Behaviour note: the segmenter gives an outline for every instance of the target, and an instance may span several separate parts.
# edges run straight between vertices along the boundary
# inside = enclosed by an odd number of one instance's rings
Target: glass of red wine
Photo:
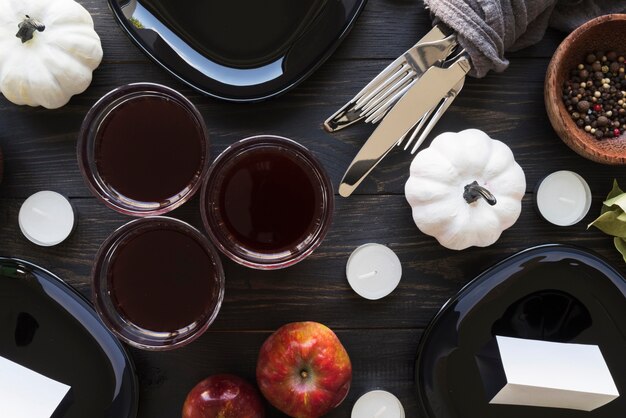
[[[258,269],[277,269],[290,266],[306,258],[321,244],[331,224],[334,204],[334,195],[332,185],[323,167],[308,149],[294,141],[283,137],[265,135],[244,139],[227,148],[213,163],[203,185],[201,197],[201,208],[204,225],[211,240],[229,258],[245,266]]]
[[[98,251],[92,272],[93,280],[92,297],[96,310],[106,325],[121,339],[132,346],[148,350],[169,350],[188,344],[204,333],[217,316],[224,296],[224,275],[222,265],[218,254],[205,235],[187,223],[173,218],[157,216],[136,219],[120,227],[107,238]]]
[[[203,118],[194,105],[180,93],[165,86],[149,83],[136,83],[122,86],[103,96],[90,110],[84,120],[78,137],[77,152],[80,169],[90,190],[107,206],[123,214],[137,216],[160,215],[175,209],[190,199],[200,186],[202,178],[209,168],[210,149],[207,131]]]

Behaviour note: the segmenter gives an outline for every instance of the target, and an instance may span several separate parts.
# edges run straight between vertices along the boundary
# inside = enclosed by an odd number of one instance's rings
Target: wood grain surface
[[[257,351],[269,333],[288,321],[319,320],[337,331],[354,362],[354,385],[346,402],[329,416],[348,418],[354,401],[366,391],[381,387],[398,395],[411,418],[420,417],[417,407],[414,359],[422,331],[442,304],[482,270],[526,247],[550,242],[571,243],[591,249],[608,258],[624,274],[626,269],[610,238],[593,229],[587,230],[585,225],[599,213],[601,202],[616,177],[626,183],[625,168],[600,165],[581,158],[562,143],[550,127],[543,101],[543,83],[548,61],[564,34],[550,31],[540,44],[510,55],[511,67],[503,74],[492,74],[481,80],[469,79],[462,93],[432,133],[478,127],[509,145],[526,173],[528,186],[520,220],[491,247],[455,252],[440,247],[435,240],[420,233],[414,225],[403,192],[411,157],[398,149],[389,155],[350,199],[337,198],[333,225],[323,245],[308,259],[292,268],[274,272],[248,270],[223,258],[226,275],[226,299],[217,321],[205,335],[186,348],[162,354],[130,350],[137,366],[140,384],[140,418],[178,418],[185,394],[201,378],[217,372],[232,372],[253,380]],[[302,85],[280,98],[253,105],[224,103],[198,95],[147,59],[116,26],[105,0],[81,0],[93,16],[106,54],[90,88],[56,111],[18,107],[0,97],[0,145],[4,152],[4,178],[0,188],[0,254],[23,258],[46,267],[89,297],[90,293],[90,269],[98,246],[113,230],[131,219],[105,208],[90,194],[79,173],[75,152],[76,136],[84,115],[100,96],[123,83],[145,81],[161,83],[179,90],[198,106],[209,128],[214,156],[237,139],[261,133],[283,135],[299,141],[317,154],[337,187],[343,172],[373,128],[361,125],[330,136],[320,128],[321,122],[430,28],[430,19],[418,0],[371,0],[350,35],[326,64]],[[581,224],[565,228],[550,225],[537,215],[533,206],[533,189],[543,176],[560,169],[572,169],[587,178],[594,195],[591,212]],[[78,215],[77,229],[65,243],[53,248],[37,248],[21,235],[17,222],[19,207],[28,195],[47,188],[69,195]],[[386,244],[400,256],[404,270],[402,283],[392,295],[378,302],[365,301],[351,291],[345,278],[345,264],[352,249],[368,241]],[[201,228],[197,197],[171,214]],[[276,410],[270,410],[270,417],[282,416]]]

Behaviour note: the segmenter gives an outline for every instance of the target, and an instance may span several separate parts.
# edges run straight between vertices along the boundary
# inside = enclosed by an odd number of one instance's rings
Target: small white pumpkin
[[[416,155],[410,167],[410,176],[405,186],[405,195],[412,208],[413,218],[418,228],[424,233],[435,237],[441,245],[450,249],[460,250],[473,246],[486,247],[497,241],[503,231],[515,223],[521,213],[521,201],[525,192],[526,182],[523,170],[515,161],[512,151],[504,143],[492,139],[484,132],[473,128],[457,133],[444,133],[435,138],[429,147]]]
[[[101,63],[103,53],[99,36],[95,32],[92,17],[81,5],[72,0],[0,0],[0,91],[10,101],[16,104],[34,106],[41,106],[51,109],[58,108],[66,104],[73,95],[84,92],[91,82],[93,70]]]

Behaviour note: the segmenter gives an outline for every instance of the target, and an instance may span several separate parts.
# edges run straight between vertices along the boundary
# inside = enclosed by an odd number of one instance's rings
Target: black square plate
[[[207,95],[231,101],[258,101],[278,95],[294,87],[306,78],[328,58],[347,34],[365,5],[365,0],[116,0],[109,0],[109,4],[117,20],[129,36],[146,54],[179,79]]]

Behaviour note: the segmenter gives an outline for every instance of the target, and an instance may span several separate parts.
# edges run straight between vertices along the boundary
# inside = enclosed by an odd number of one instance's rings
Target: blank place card
[[[550,342],[497,336],[476,359],[490,403],[572,409],[586,411],[591,411],[604,405],[619,397],[619,393],[606,363],[598,346],[578,344]]]
[[[69,391],[70,387],[47,377],[0,356],[0,417],[5,418],[50,418]]]

